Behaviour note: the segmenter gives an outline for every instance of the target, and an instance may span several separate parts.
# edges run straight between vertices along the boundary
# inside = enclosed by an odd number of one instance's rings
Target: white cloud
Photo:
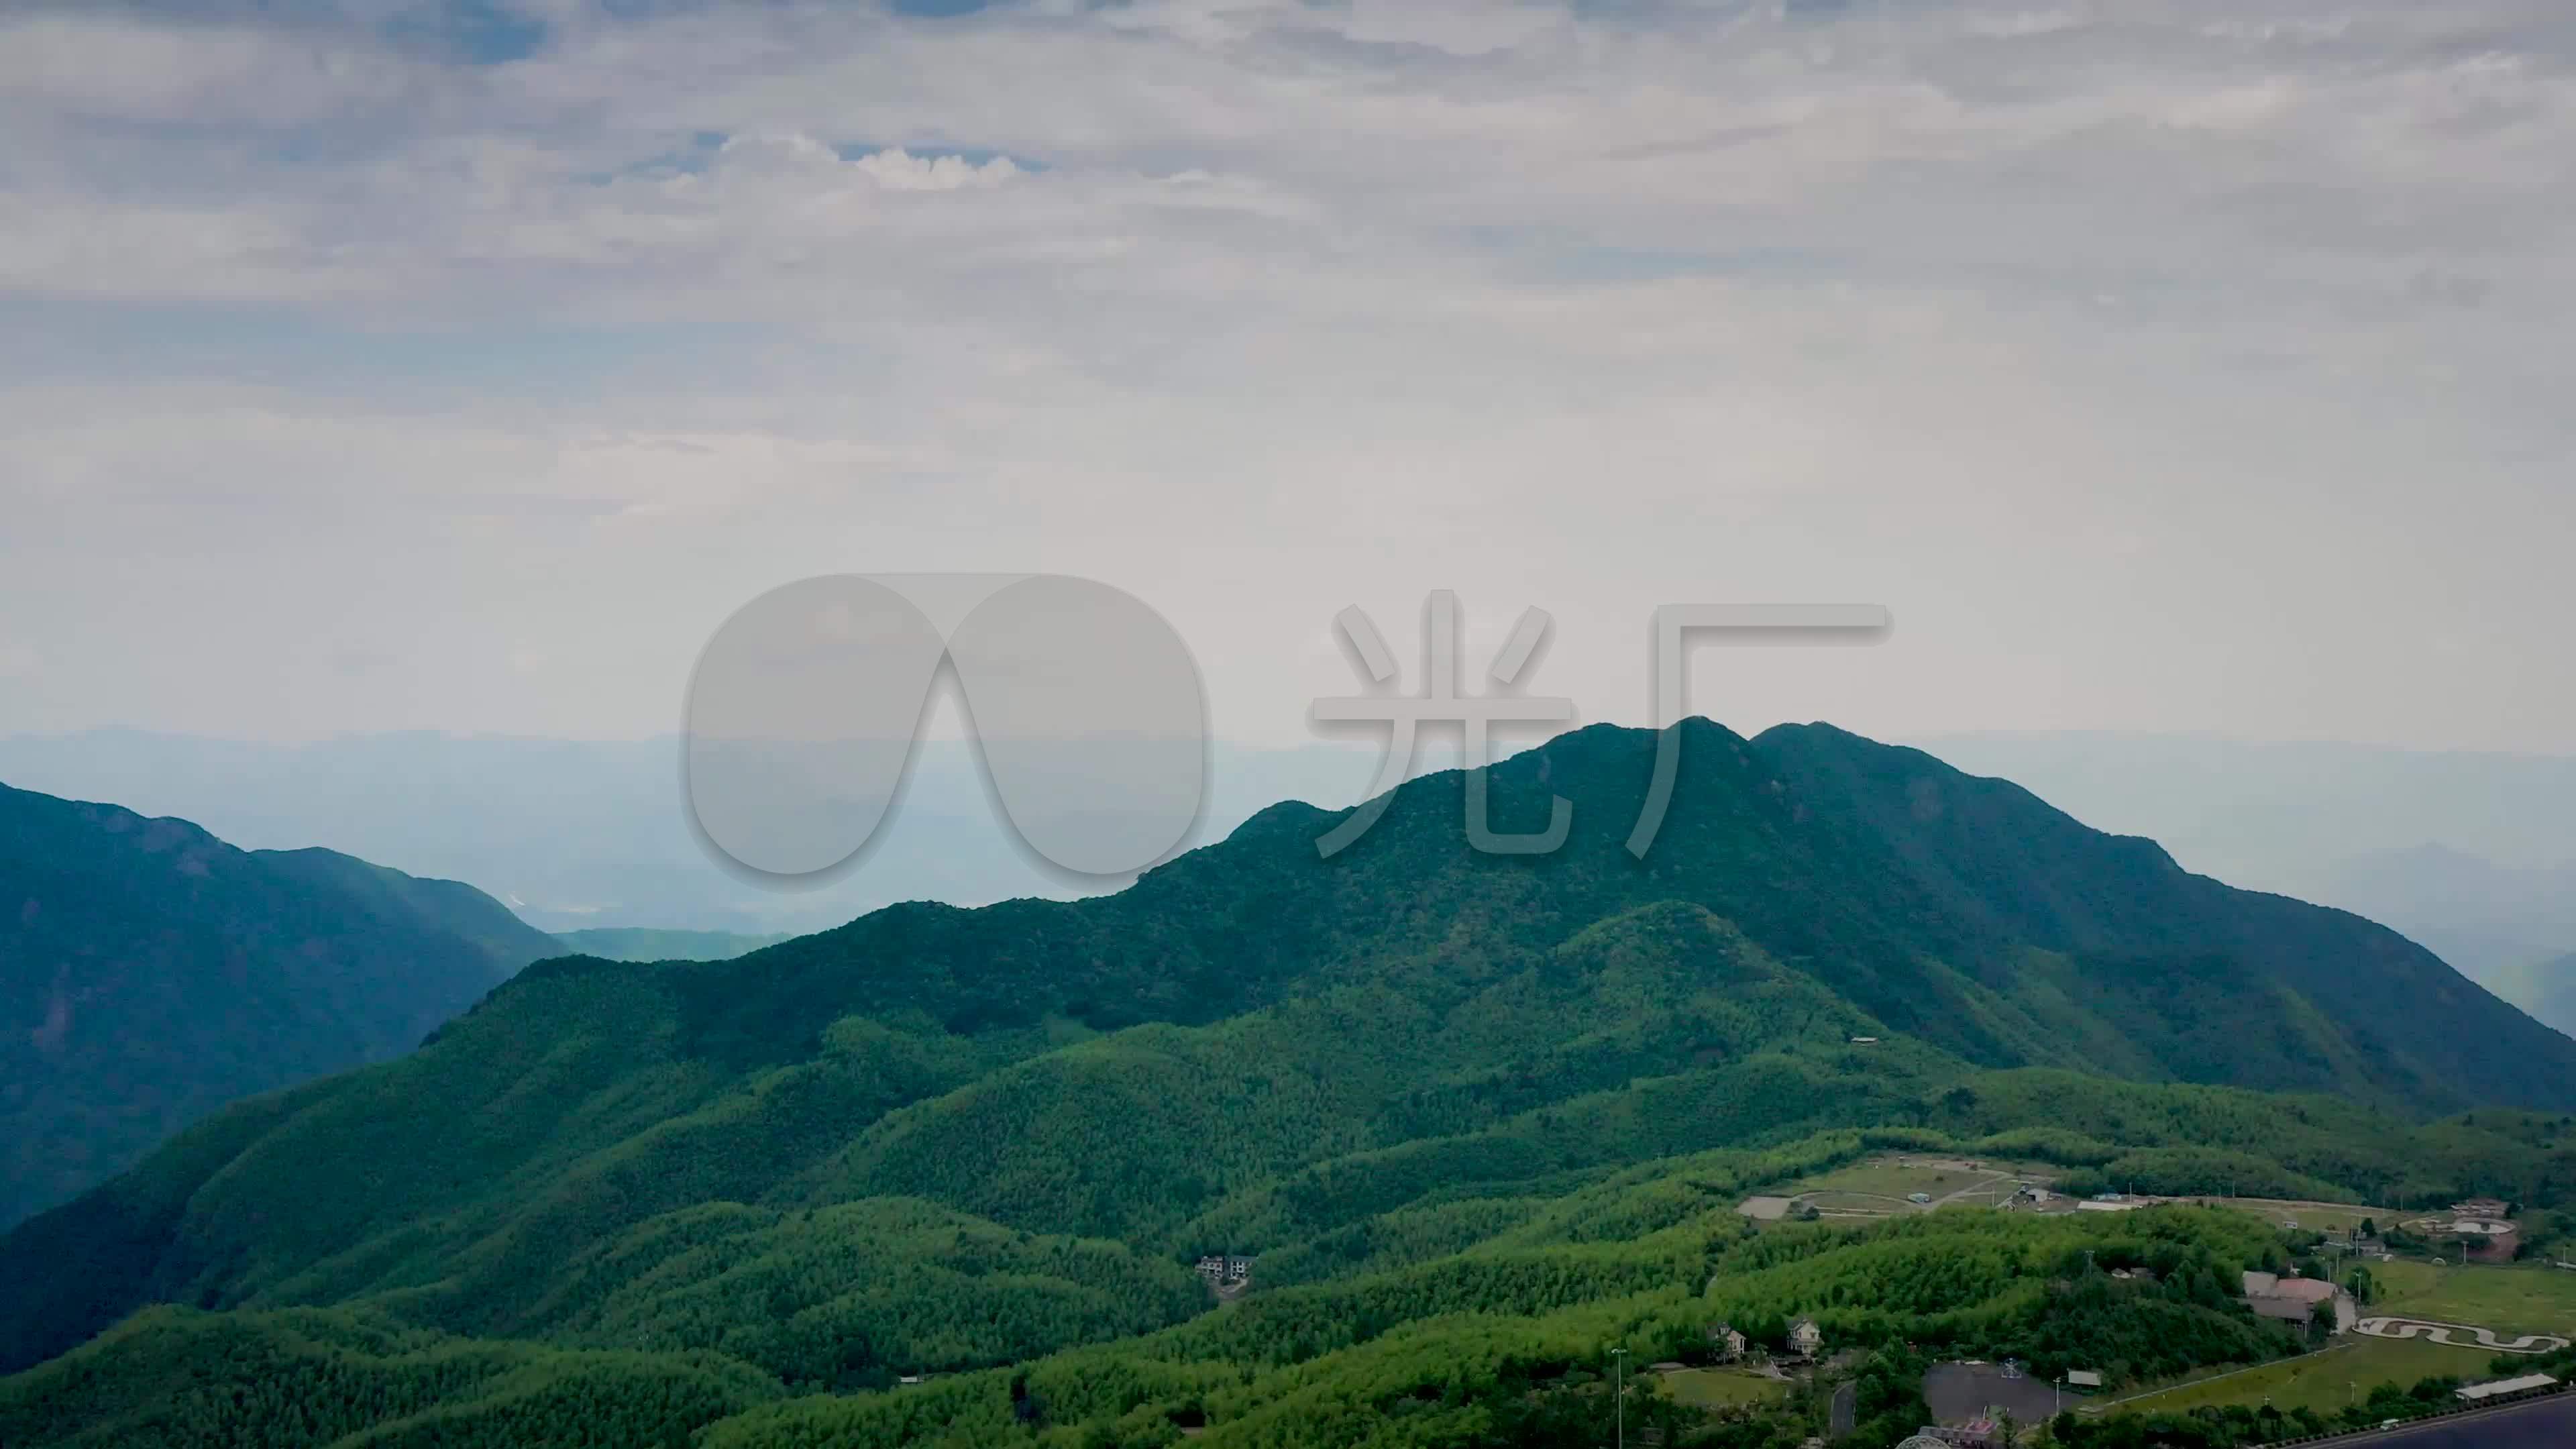
[[[1877,695],[1823,665],[1748,664],[1747,699],[1919,729],[1992,723],[2163,724],[2564,744],[2576,685],[2486,658],[2392,704],[2375,648],[2544,613],[2548,523],[2566,523],[2563,326],[2576,299],[2576,24],[2541,2],[2280,4],[2257,23],[2222,3],[1858,7],[1827,21],[1734,9],[1279,3],[1012,6],[924,25],[849,6],[701,7],[631,22],[564,5],[548,49],[508,67],[453,66],[363,33],[35,16],[0,36],[0,303],[19,324],[0,343],[1,491],[60,539],[0,544],[0,601],[57,659],[116,658],[127,628],[170,657],[12,692],[27,720],[152,721],[163,708],[343,721],[601,730],[667,704],[691,624],[800,569],[1053,566],[1112,579],[1200,620],[1220,705],[1248,733],[1296,733],[1299,694],[1342,687],[1290,660],[1333,610],[1365,595],[1384,619],[1444,585],[1503,615],[1540,602],[1567,622],[1552,662],[1595,715],[1635,712],[1628,617],[1670,591],[1884,598],[1902,618]],[[405,667],[226,691],[199,668],[267,679],[195,616],[231,589],[255,639],[331,596],[358,637],[407,639]],[[493,640],[536,640],[551,668],[512,674]]]
[[[958,155],[914,156],[897,147],[860,156],[852,164],[887,189],[902,191],[942,191],[1002,185],[1021,173],[1008,157],[997,157],[975,164]]]

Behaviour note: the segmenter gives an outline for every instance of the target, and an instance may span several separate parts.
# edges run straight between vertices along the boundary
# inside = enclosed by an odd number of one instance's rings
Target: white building
[[[2454,1391],[2462,1402],[2475,1403],[2550,1386],[2558,1382],[2553,1376],[2545,1374],[2533,1374],[2517,1378],[2490,1383],[2466,1386]]]

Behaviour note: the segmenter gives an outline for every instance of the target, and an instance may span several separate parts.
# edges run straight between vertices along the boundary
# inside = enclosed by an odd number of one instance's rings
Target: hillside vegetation
[[[556,952],[551,942],[484,894],[456,882],[421,880],[330,851],[242,852],[188,823],[0,787],[0,1017],[11,1029],[0,1033],[0,1227],[60,1202],[128,1165],[180,1128],[241,1097],[401,1053],[530,961]]]
[[[1169,1444],[1185,1426],[1239,1445],[1590,1443],[1604,1402],[1592,1378],[1610,1344],[1681,1356],[1715,1315],[1766,1326],[1804,1312],[1886,1357],[1868,1389],[1881,1428],[1906,1418],[1911,1355],[1937,1345],[2148,1373],[2285,1352],[2290,1341],[2221,1302],[2230,1275],[2281,1251],[2251,1219],[2179,1210],[2043,1224],[1960,1210],[1859,1234],[1790,1228],[1743,1241],[1741,1196],[1893,1146],[2005,1154],[2136,1179],[2142,1190],[2338,1193],[2401,1206],[2485,1190],[2544,1205],[2576,1197],[2575,1048],[2369,922],[2185,875],[2151,843],[2093,834],[2017,789],[1819,726],[1742,739],[1694,720],[1666,830],[1642,863],[1622,849],[1655,749],[1648,733],[1591,728],[1495,767],[1496,829],[1529,828],[1552,792],[1575,800],[1574,835],[1553,857],[1486,857],[1464,849],[1456,775],[1406,785],[1368,837],[1328,862],[1313,847],[1337,816],[1284,804],[1111,897],[963,910],[914,904],[726,962],[540,962],[404,1058],[237,1106],[82,1200],[0,1238],[0,1368],[0,1412],[41,1395],[63,1438],[174,1407],[105,1391],[109,1349],[146,1341],[206,1382],[233,1383],[228,1333],[301,1355],[343,1320],[387,1336],[325,1345],[375,1412],[349,1444],[434,1413],[457,1444],[526,1403],[576,1404],[650,1353],[689,1362],[687,1405],[583,1421],[598,1444]],[[1251,1293],[1218,1308],[1186,1265],[1212,1251],[1256,1255]],[[453,1354],[531,1354],[493,1381],[420,1377]],[[1767,1444],[1768,1421],[1673,1424],[1713,1443]],[[198,1443],[249,1442],[216,1401]],[[2151,1288],[2094,1271],[2154,1260]]]

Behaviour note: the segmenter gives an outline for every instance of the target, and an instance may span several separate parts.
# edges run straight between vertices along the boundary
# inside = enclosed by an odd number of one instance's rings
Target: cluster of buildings
[[[1746,1335],[1724,1320],[1707,1325],[1706,1337],[1713,1354],[1720,1363],[1731,1363],[1744,1359],[1751,1347]],[[1801,1317],[1788,1327],[1786,1344],[1788,1356],[1811,1361],[1820,1355],[1823,1343],[1822,1329],[1812,1318]]]
[[[1196,1261],[1196,1271],[1221,1298],[1232,1297],[1244,1291],[1249,1285],[1253,1260],[1247,1256],[1219,1254],[1203,1256]]]
[[[2328,1280],[2279,1275],[2249,1270],[2243,1274],[2242,1299],[2257,1316],[2305,1326],[2313,1321],[2319,1303],[2331,1304],[2335,1321],[2334,1333],[2345,1332],[2358,1321],[2358,1309],[2349,1293]]]
[[[2509,1204],[2494,1198],[2476,1198],[2452,1205],[2452,1219],[2441,1228],[2444,1233],[2461,1240],[2466,1247],[2466,1256],[2473,1261],[2508,1262],[2513,1260],[2519,1247],[2518,1228],[2507,1216]]]

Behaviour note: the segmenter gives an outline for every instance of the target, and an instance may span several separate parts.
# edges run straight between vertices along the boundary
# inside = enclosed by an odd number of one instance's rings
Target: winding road
[[[2567,1347],[2570,1340],[2552,1335],[2526,1334],[2507,1341],[2482,1327],[2382,1316],[2361,1319],[2353,1328],[2358,1334],[2389,1339],[2425,1338],[2434,1343],[2460,1347],[2473,1347],[2504,1354],[2539,1355]],[[2468,1335],[2467,1341],[2453,1335]]]

